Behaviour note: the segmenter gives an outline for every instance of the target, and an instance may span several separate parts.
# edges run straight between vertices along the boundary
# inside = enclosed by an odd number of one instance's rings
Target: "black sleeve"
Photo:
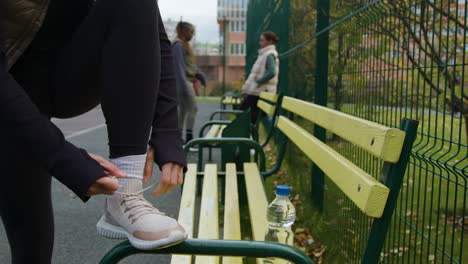
[[[57,179],[69,188],[79,197],[85,202],[90,198],[86,194],[90,186],[99,178],[106,175],[100,165],[83,150],[79,149],[70,143],[66,141],[61,131],[49,120],[41,114],[29,97],[14,79],[7,71],[6,66],[6,60],[4,54],[0,52],[0,127],[3,133],[18,146],[18,150],[23,151],[25,156],[25,166],[27,166],[27,160],[32,159],[39,162],[45,169]],[[36,175],[30,175],[32,178]]]
[[[170,162],[174,162],[186,167],[186,161],[182,146],[182,141],[181,132],[178,126],[178,110],[177,91],[175,73],[175,67],[172,52],[172,45],[166,33],[158,9],[159,30],[159,34],[161,50],[161,72],[158,96],[154,118],[150,144],[155,150],[155,161],[161,169],[164,164]]]

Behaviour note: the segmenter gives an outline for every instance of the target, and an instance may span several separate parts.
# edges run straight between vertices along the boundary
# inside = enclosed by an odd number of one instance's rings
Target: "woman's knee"
[[[198,106],[195,100],[192,104],[191,112],[195,114],[198,112]]]

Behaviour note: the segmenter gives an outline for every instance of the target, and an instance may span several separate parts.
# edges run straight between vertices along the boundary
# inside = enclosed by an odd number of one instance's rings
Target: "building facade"
[[[247,18],[247,11],[249,0],[218,0],[218,22],[220,30],[221,51],[224,51],[227,56],[226,61],[226,82],[235,82],[244,79],[246,62],[245,58],[246,52],[246,40]]]

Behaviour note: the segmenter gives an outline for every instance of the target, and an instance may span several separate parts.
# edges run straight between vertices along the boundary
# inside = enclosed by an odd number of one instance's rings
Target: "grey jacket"
[[[174,59],[175,65],[175,71],[177,83],[178,91],[180,96],[187,96],[189,87],[187,87],[187,82],[191,83],[193,78],[197,79],[201,82],[203,86],[207,85],[206,75],[203,73],[195,63],[195,57],[190,56],[179,39],[173,40],[173,46],[172,51]]]

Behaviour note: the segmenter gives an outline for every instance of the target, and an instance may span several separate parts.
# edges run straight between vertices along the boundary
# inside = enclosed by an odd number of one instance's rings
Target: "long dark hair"
[[[192,48],[189,43],[186,39],[185,37],[186,33],[188,30],[192,30],[194,29],[194,25],[190,23],[181,21],[177,24],[176,31],[177,35],[180,40],[181,40],[184,47],[190,56],[194,56],[194,53]]]
[[[276,45],[280,40],[278,36],[274,32],[270,31],[266,31],[262,33],[262,34],[267,41],[271,41],[272,43]]]

